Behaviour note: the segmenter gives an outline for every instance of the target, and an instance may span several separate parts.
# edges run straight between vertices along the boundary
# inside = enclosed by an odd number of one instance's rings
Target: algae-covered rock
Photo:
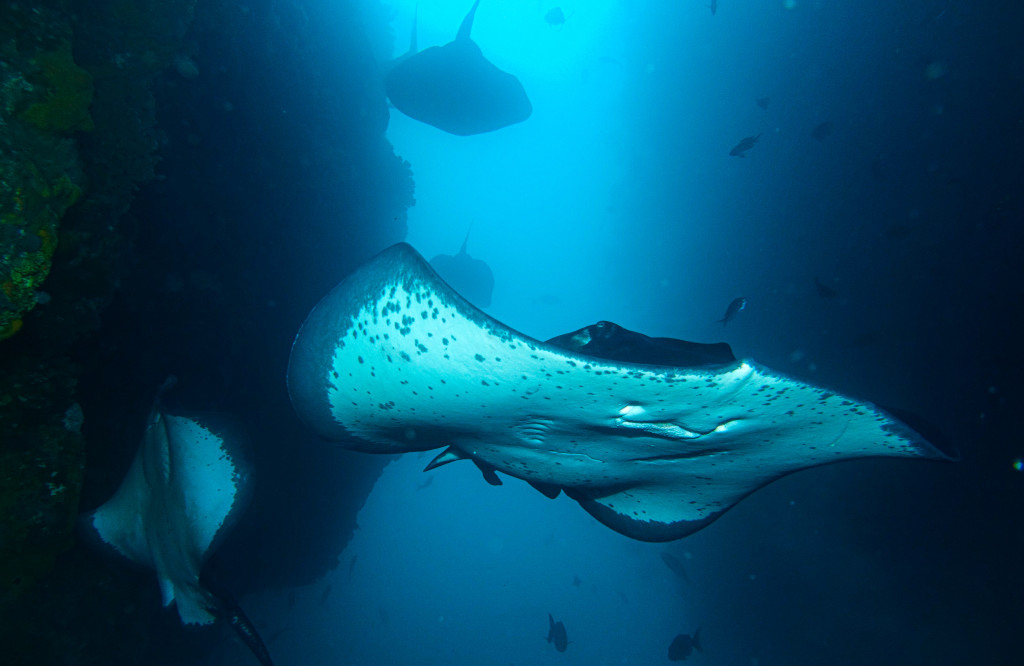
[[[35,59],[44,83],[45,97],[29,106],[24,113],[24,118],[41,130],[55,132],[88,131],[93,129],[93,122],[88,110],[93,98],[93,80],[91,75],[75,63],[69,42],[63,42],[57,49],[41,53]]]

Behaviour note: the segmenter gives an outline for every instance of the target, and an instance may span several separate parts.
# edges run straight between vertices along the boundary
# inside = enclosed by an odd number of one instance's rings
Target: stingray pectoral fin
[[[153,566],[152,556],[146,536],[143,516],[138,508],[148,503],[149,491],[143,472],[141,458],[138,454],[133,461],[120,487],[109,501],[84,517],[81,525],[84,536],[105,551],[115,553],[133,563],[149,567]]]
[[[680,506],[680,502],[690,502],[689,496],[681,496],[678,490],[670,487],[654,487],[650,488],[632,488],[615,491],[598,488],[581,491],[566,490],[566,494],[577,501],[592,516],[608,527],[630,538],[648,542],[664,542],[681,538],[700,530],[718,518],[732,503],[722,508],[710,509],[706,507],[696,510],[691,506]]]
[[[165,606],[174,601],[184,624],[209,624],[215,620],[211,610],[217,603],[199,581],[200,570],[205,559],[232,526],[247,497],[246,486],[247,472],[235,443],[196,418],[169,414],[155,408],[151,413],[143,439],[125,479],[113,497],[90,515],[87,523],[97,540],[133,562],[155,569]]]

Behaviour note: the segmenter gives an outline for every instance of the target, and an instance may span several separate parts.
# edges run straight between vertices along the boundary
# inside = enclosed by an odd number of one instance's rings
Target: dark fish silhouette
[[[679,634],[673,640],[668,649],[668,659],[671,661],[681,661],[685,660],[692,654],[695,649],[700,652],[704,652],[700,643],[700,628],[698,628],[692,637],[687,634]]]
[[[837,290],[823,283],[815,276],[814,281],[816,290],[819,296],[824,299],[835,299],[838,295]]]
[[[494,283],[493,271],[484,261],[472,258],[467,251],[469,232],[466,236],[460,250],[455,256],[447,255],[438,255],[430,260],[430,264],[439,275],[446,282],[471,303],[477,307],[484,308],[490,306]]]
[[[731,149],[729,154],[730,156],[745,157],[748,151],[753,148],[761,135],[757,135],[743,138],[738,144]]]
[[[554,7],[544,14],[544,19],[551,27],[560,27],[564,25],[567,20],[563,11],[560,7]]]
[[[757,105],[762,109],[766,110],[770,103],[770,97],[764,96],[765,97],[760,97],[756,99]]]
[[[820,142],[831,136],[834,130],[833,123],[826,121],[815,126],[811,132],[811,136],[815,139]]]
[[[551,614],[549,612],[549,631],[546,642],[553,643],[557,651],[562,652],[566,651],[568,643],[566,629],[562,621],[555,622]]]
[[[577,587],[580,587],[582,580],[577,576],[579,575],[574,575],[573,580],[573,585]]]
[[[709,7],[712,14],[713,15],[715,15],[717,11],[717,0],[711,0]]]
[[[718,323],[722,323],[724,327],[741,311],[747,306],[747,299],[740,297],[733,300],[728,306],[722,319],[718,320]]]
[[[688,575],[682,562],[676,557],[670,553],[666,552],[661,553],[661,557],[666,566],[678,577],[685,582],[692,585],[692,582]]]
[[[532,114],[532,106],[522,85],[516,77],[499,69],[482,55],[480,48],[470,38],[472,23],[480,0],[476,0],[461,24],[455,40],[444,46],[430,48],[414,54],[415,36],[409,54],[398,61],[385,78],[385,90],[392,104],[405,115],[455,135],[470,135],[493,131],[525,120]]]

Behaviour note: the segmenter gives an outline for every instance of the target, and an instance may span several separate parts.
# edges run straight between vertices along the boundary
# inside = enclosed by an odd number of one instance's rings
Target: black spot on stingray
[[[475,360],[479,362],[483,362],[485,361],[485,357],[478,353],[474,355]]]

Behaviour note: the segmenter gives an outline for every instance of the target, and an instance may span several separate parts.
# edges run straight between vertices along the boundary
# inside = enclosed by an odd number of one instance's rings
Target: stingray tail
[[[255,627],[238,604],[234,602],[221,593],[215,597],[218,603],[216,607],[210,609],[218,618],[227,622],[242,641],[250,650],[262,666],[274,666],[274,663],[263,641]]]
[[[468,230],[461,247],[458,255],[463,255],[467,254],[468,239],[472,230],[472,223]]]

